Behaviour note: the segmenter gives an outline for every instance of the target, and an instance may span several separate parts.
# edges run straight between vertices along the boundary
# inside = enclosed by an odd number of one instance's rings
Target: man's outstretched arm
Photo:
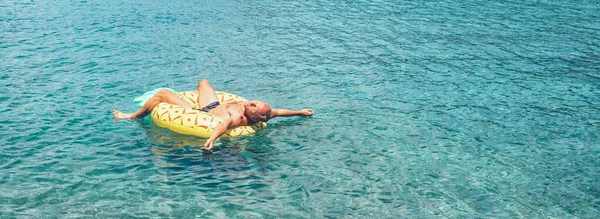
[[[271,118],[280,117],[299,116],[309,116],[313,114],[313,111],[310,109],[303,109],[298,111],[286,109],[272,109],[271,116]]]
[[[205,150],[210,150],[212,149],[214,145],[214,141],[217,139],[230,128],[231,128],[234,122],[231,118],[226,118],[223,122],[218,124],[213,131],[211,136],[207,141],[202,149]]]

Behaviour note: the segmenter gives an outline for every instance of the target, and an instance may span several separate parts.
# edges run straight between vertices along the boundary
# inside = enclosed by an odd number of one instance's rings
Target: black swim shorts
[[[215,101],[211,103],[200,109],[200,111],[207,112],[211,111],[210,110],[215,108],[220,105],[219,101]]]

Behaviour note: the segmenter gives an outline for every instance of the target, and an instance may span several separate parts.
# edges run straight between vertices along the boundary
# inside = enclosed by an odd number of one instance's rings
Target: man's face
[[[266,122],[269,118],[271,113],[271,109],[269,105],[261,101],[256,100],[252,100],[245,103],[245,109],[246,107],[245,113],[247,117],[251,120],[255,122]]]

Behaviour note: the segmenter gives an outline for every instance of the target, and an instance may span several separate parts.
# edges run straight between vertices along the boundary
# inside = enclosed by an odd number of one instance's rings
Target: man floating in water
[[[255,100],[236,102],[224,104],[220,104],[215,91],[207,80],[204,79],[199,82],[197,89],[199,93],[198,100],[199,105],[203,106],[200,111],[206,112],[222,118],[223,122],[216,126],[211,136],[204,145],[203,150],[211,150],[215,140],[229,129],[254,124],[258,122],[264,122],[276,117],[301,116],[309,116],[313,114],[312,109],[303,109],[298,111],[285,109],[271,109],[270,105],[261,101]],[[137,112],[131,113],[126,113],[116,110],[113,111],[114,117],[120,119],[135,119],[142,118],[151,113],[155,106],[162,102],[168,103],[181,106],[192,109],[194,107],[174,93],[165,89],[158,92],[147,101]]]

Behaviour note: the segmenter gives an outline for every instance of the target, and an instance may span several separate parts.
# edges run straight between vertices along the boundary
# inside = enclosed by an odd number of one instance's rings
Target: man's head
[[[245,109],[244,115],[245,113],[245,115],[248,120],[253,123],[258,122],[265,122],[269,120],[271,116],[271,108],[268,104],[261,101],[256,100],[252,100],[244,103]]]

